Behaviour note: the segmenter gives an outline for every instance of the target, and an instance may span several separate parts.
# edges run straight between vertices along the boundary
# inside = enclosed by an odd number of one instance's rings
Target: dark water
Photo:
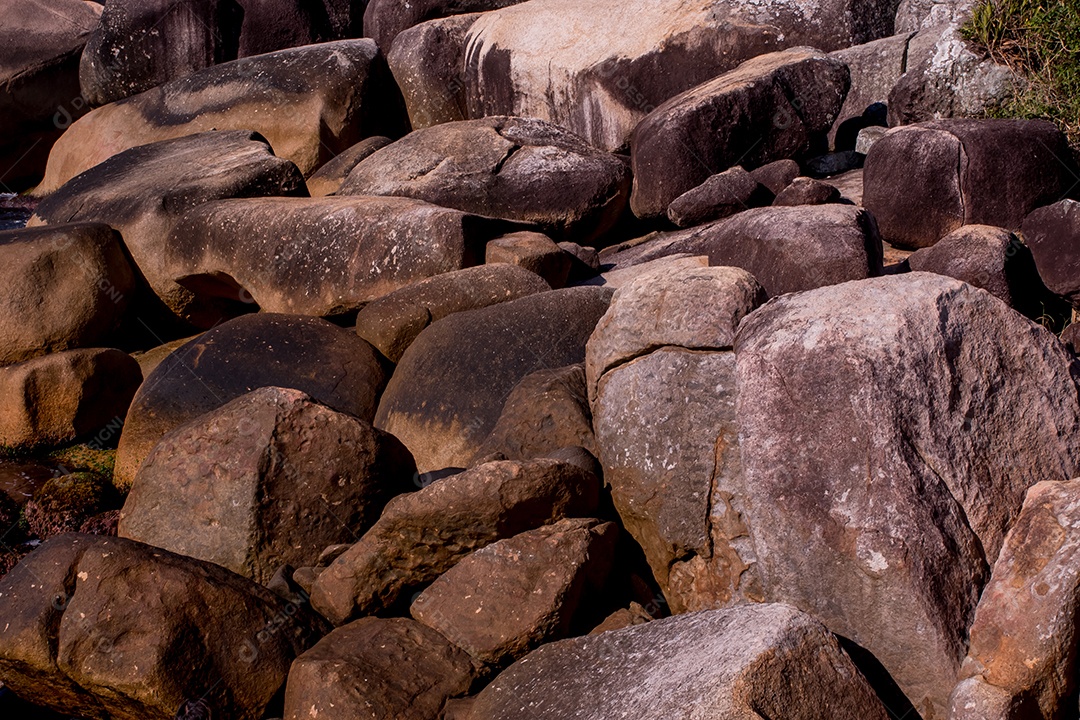
[[[27,207],[20,206],[20,202],[15,195],[0,193],[0,231],[20,228],[24,226],[33,212]]]

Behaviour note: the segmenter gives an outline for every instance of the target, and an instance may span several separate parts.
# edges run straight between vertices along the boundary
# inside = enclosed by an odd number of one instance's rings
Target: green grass
[[[994,117],[1043,118],[1053,121],[1067,133],[1074,147],[1080,147],[1080,0],[984,0],[962,31],[966,39],[997,62],[1007,65],[1027,78],[1029,85],[991,113]]]

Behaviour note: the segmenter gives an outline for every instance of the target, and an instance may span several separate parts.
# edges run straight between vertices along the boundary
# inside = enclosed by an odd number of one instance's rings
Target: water
[[[0,193],[0,231],[20,228],[24,227],[32,213],[30,209],[24,205],[15,194]]]

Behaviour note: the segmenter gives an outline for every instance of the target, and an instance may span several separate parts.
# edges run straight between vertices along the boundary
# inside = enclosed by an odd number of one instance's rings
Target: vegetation
[[[1068,135],[1074,147],[1080,147],[1080,0],[984,0],[976,9],[972,18],[964,29],[965,38],[996,61],[1012,68],[1028,78],[1028,86],[993,113],[1000,117],[1043,118],[1056,122]]]

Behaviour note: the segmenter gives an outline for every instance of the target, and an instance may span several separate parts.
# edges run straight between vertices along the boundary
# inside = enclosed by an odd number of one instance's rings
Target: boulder
[[[320,319],[286,315],[260,314],[240,317],[204,333],[169,355],[149,376],[132,401],[118,447],[114,480],[120,488],[130,488],[140,464],[166,434],[190,421],[262,386],[301,390],[318,403],[371,422],[387,377],[372,347],[349,332]]]
[[[967,21],[979,0],[901,0],[897,8],[895,19],[897,32],[913,32],[946,24],[961,24]]]
[[[1075,181],[1066,138],[1054,125],[1045,121],[1023,120],[953,120],[931,121],[893,130],[873,146],[865,161],[863,204],[876,216],[883,239],[893,245],[916,248],[928,247],[965,224],[983,224],[1016,231],[1030,211],[1063,198]]]
[[[798,177],[784,190],[776,196],[773,202],[773,206],[792,206],[821,205],[841,202],[841,193],[839,189],[822,181],[807,177]]]
[[[328,161],[307,178],[306,184],[310,195],[314,197],[321,197],[335,194],[339,189],[350,171],[361,161],[376,151],[391,143],[391,139],[384,136],[373,136],[365,139],[353,146],[343,151]]]
[[[637,263],[630,261],[623,264],[612,265],[599,276],[585,284],[604,286],[614,290],[632,282],[637,278],[644,274],[650,273],[661,268],[674,268],[691,269],[709,266],[709,256],[701,255],[696,256],[685,253],[676,253]],[[613,259],[622,260],[620,256],[614,254]]]
[[[551,291],[445,317],[423,330],[402,356],[380,404],[374,425],[398,437],[411,451],[421,472],[467,465],[496,424],[504,404],[514,387],[528,374],[538,370],[563,367],[584,361],[585,343],[608,304],[611,292],[602,288],[583,287]]]
[[[566,286],[574,257],[565,251],[549,237],[541,233],[522,231],[496,238],[487,244],[485,252],[485,264],[503,263],[515,265],[533,272],[541,277],[555,290]]]
[[[635,126],[649,113],[674,96],[726,73],[750,58],[797,45],[811,46],[830,51],[892,35],[895,0],[823,0],[819,2],[763,2],[753,0],[646,0],[636,3],[632,13],[621,0],[535,0],[484,14],[469,30],[464,76],[470,117],[505,114],[546,119],[581,135],[595,146],[612,151],[625,146]],[[726,168],[717,166],[700,178]]]
[[[54,227],[0,232],[0,317],[5,319],[0,344],[0,364],[9,364],[52,352],[103,344],[119,326],[134,288],[134,274],[116,232],[104,225],[73,224]]]
[[[567,519],[486,546],[468,556],[435,581],[414,600],[409,611],[416,620],[438,631],[481,665],[498,667],[520,658],[539,645],[571,635],[576,614],[601,592],[612,564],[618,530],[616,524],[584,519]]]
[[[360,619],[333,631],[295,661],[290,671],[285,697],[284,720],[343,720],[362,717],[374,720],[438,720],[448,699],[466,694],[475,676],[468,656],[435,631],[410,619],[402,618],[379,619],[370,617]]]
[[[407,128],[404,104],[379,48],[370,40],[346,40],[283,50],[210,67],[94,110],[72,125],[52,150],[44,181],[35,192],[47,195],[94,166],[131,148],[213,130],[253,130],[265,137],[277,155],[296,164],[306,177],[337,154],[367,137],[379,135],[400,136]]]
[[[848,65],[851,77],[850,88],[840,112],[830,133],[830,139],[837,151],[856,149],[856,140],[860,131],[866,127],[884,125],[887,121],[887,104],[890,93],[905,71],[910,41],[915,33],[911,31],[832,52],[830,56]]]
[[[224,198],[305,194],[303,179],[294,164],[274,156],[263,139],[248,130],[204,133],[130,149],[81,174],[38,204],[28,226],[94,222],[107,223],[118,230],[141,275],[158,296],[177,308],[191,300],[191,293],[175,284],[165,261],[171,231],[184,212],[201,203]]]
[[[959,720],[1008,720],[1015,717],[1058,718],[1074,715],[1077,665],[1075,641],[1080,595],[1080,480],[1061,482],[1040,482],[1029,489],[1022,509],[1008,535],[978,605],[961,674],[964,679],[954,693],[952,718]],[[998,700],[988,704],[986,699],[1003,696],[1014,713],[994,712]],[[1016,712],[1017,707],[1026,709],[1026,714]]]
[[[0,37],[4,50],[0,63],[0,179],[6,192],[28,188],[41,179],[50,148],[70,124],[89,109],[79,93],[79,59],[89,35],[99,22],[100,6],[79,0],[5,0],[0,6]]]
[[[478,695],[469,715],[470,720],[554,720],[568,717],[596,720],[619,717],[654,718],[694,717],[704,720],[763,717],[779,720],[800,720],[824,717],[855,720],[883,720],[890,716],[834,637],[812,618],[784,605],[747,606],[684,615],[621,630],[547,644],[511,666]]]
[[[751,171],[750,174],[752,178],[767,189],[773,196],[777,195],[799,176],[801,171],[799,164],[795,161],[790,159],[782,159],[764,165]]]
[[[410,28],[448,16],[450,20],[461,14],[473,14],[478,17],[479,13],[513,5],[523,0],[418,0],[408,3],[402,3],[395,0],[370,0],[364,14],[364,27],[366,36],[375,39],[379,47],[389,49],[394,46],[396,37]]]
[[[873,653],[925,719],[944,717],[965,651],[967,632],[991,563],[1020,510],[1025,490],[1038,481],[1075,477],[1080,459],[1080,416],[1075,361],[1055,337],[986,292],[940,275],[913,273],[846,284],[778,298],[748,317],[740,326],[735,345],[742,519],[752,539],[754,562],[768,601],[791,603],[821,620],[833,631]]]
[[[605,232],[618,220],[625,206],[630,186],[629,170],[621,159],[595,148],[566,130],[541,120],[512,117],[491,117],[470,121],[446,123],[416,131],[365,159],[352,170],[338,194],[345,195],[394,195],[411,197],[476,214],[536,224],[555,238],[586,241]]]
[[[771,193],[739,165],[720,173],[713,175],[702,183],[679,196],[668,205],[666,212],[668,218],[678,227],[685,228],[728,217],[753,207],[768,204],[764,201]]]
[[[253,301],[264,312],[325,316],[354,312],[367,303],[416,281],[482,263],[485,243],[503,230],[500,223],[410,198],[357,196],[312,198],[249,198],[202,204],[185,214],[176,224],[169,242],[163,249],[160,265],[168,271],[172,282],[191,293],[169,307],[181,318],[198,327],[211,327],[223,317],[239,314]]]
[[[673,200],[705,181],[710,175],[738,164],[754,168],[776,160],[793,157],[810,149],[832,126],[839,113],[850,83],[846,64],[812,48],[794,48],[781,52],[771,53],[749,60],[734,70],[677,95],[650,112],[635,128],[631,141],[634,179],[631,206],[636,216],[644,218],[661,216]]]
[[[123,418],[142,380],[139,364],[127,354],[115,349],[80,349],[54,353],[0,368],[0,398],[5,399],[0,408],[0,446],[20,450],[68,444],[92,435],[108,425]]]
[[[349,0],[318,0],[311,2],[296,0],[149,0],[107,0],[100,26],[92,35],[82,58],[80,76],[83,96],[94,105],[105,105],[220,63],[278,50],[360,35],[363,5],[354,10]]]
[[[1069,302],[1075,307],[1080,306],[1080,203],[1067,199],[1036,209],[1025,218],[1021,227],[1023,236],[1034,260],[1040,277],[1049,289]]]
[[[410,486],[415,468],[400,443],[356,417],[331,410],[298,390],[264,387],[234,400],[173,430],[158,443],[139,468],[120,518],[119,535],[191,557],[212,562],[265,585],[281,565],[313,565],[326,546],[352,540],[373,524],[387,501]]]
[[[265,588],[217,566],[128,540],[71,534],[51,538],[0,581],[0,618],[6,630],[0,637],[0,674],[6,687],[25,700],[71,715],[99,720],[171,720],[183,704],[200,700],[216,717],[258,720],[284,683],[292,661],[312,643],[320,627],[305,608],[289,605]]]
[[[519,267],[504,264],[474,267],[446,273],[413,283],[371,302],[360,311],[356,319],[356,333],[396,364],[409,346],[425,327],[434,322],[454,313],[490,306],[550,290],[546,282],[534,273]]]
[[[583,517],[595,513],[599,500],[600,483],[595,475],[569,463],[548,459],[525,462],[496,461],[438,480],[416,492],[398,496],[389,502],[378,521],[351,547],[319,574],[312,591],[312,606],[337,625],[359,615],[372,614],[391,606],[408,592],[433,581],[473,551],[519,533],[553,523],[565,517]]]

